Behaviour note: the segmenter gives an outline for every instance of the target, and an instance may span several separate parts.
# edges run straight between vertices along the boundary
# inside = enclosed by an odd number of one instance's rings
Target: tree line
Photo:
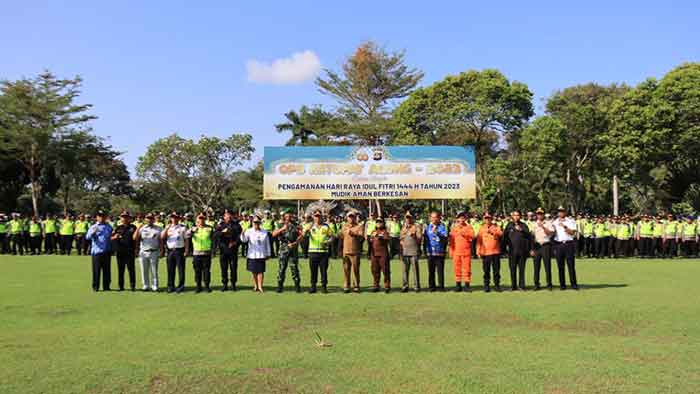
[[[700,63],[681,64],[659,79],[649,78],[634,87],[620,82],[606,85],[593,82],[562,88],[546,99],[543,113],[535,117],[532,92],[525,83],[510,79],[497,69],[469,70],[421,87],[424,72],[407,64],[405,51],[391,51],[371,41],[362,43],[344,60],[339,70],[325,69],[315,82],[318,91],[337,102],[333,108],[310,104],[288,111],[274,129],[289,136],[286,145],[474,145],[477,157],[477,200],[448,202],[448,207],[501,212],[539,206],[550,210],[563,203],[573,212],[617,213],[658,212],[691,213],[700,210]],[[93,132],[92,104],[79,104],[82,78],[61,79],[47,71],[35,77],[0,82],[0,178],[0,211],[48,212],[132,209],[138,211],[177,209],[195,211],[213,209],[262,207],[262,163],[249,163],[254,151],[251,134],[236,132],[225,138],[206,136],[191,140],[175,134],[154,141],[140,158],[133,178],[117,150]],[[432,208],[436,201],[410,202],[415,209]],[[385,201],[389,208],[402,209],[403,201]],[[296,202],[276,203],[274,207],[296,206]]]

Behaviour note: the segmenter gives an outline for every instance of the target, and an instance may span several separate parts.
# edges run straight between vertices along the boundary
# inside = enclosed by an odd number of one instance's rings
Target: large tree
[[[477,191],[484,185],[484,162],[492,155],[494,146],[505,137],[521,128],[533,114],[532,94],[525,84],[509,80],[497,70],[466,71],[456,76],[450,76],[428,87],[417,90],[397,108],[394,116],[399,129],[391,142],[398,144],[436,144],[475,145],[477,157]]]
[[[341,67],[341,72],[324,69],[324,75],[315,80],[319,91],[336,99],[340,105],[337,115],[342,120],[342,124],[337,124],[323,129],[326,139],[346,143],[357,143],[375,145],[388,143],[394,130],[391,120],[391,107],[394,102],[409,95],[423,78],[423,72],[405,65],[405,51],[390,52],[373,42],[369,41],[360,45],[351,56],[347,58]]]
[[[35,216],[39,214],[39,201],[43,194],[41,179],[45,171],[50,169],[49,161],[55,141],[62,136],[80,132],[87,132],[91,130],[89,122],[97,117],[88,113],[92,105],[87,104],[76,104],[81,92],[82,79],[78,77],[71,79],[60,79],[48,71],[34,78],[15,81],[1,81],[0,86],[0,128],[3,134],[6,150],[10,151],[16,161],[23,166],[30,186],[32,205]]]
[[[189,204],[193,210],[206,210],[217,207],[232,184],[232,176],[239,167],[250,159],[254,150],[251,144],[253,138],[248,134],[234,134],[225,139],[203,136],[197,141],[173,135],[160,139],[149,146],[146,153],[138,159],[137,174],[146,181],[165,185],[174,193]]]

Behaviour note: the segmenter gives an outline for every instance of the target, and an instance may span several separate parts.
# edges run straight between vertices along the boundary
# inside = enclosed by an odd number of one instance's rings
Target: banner
[[[264,147],[264,200],[403,199],[475,199],[475,158],[473,146],[333,146],[329,147]]]

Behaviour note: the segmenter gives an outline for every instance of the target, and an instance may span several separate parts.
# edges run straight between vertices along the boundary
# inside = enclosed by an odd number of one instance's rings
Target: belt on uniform
[[[569,240],[565,241],[555,241],[556,244],[566,244],[576,242],[573,240]]]

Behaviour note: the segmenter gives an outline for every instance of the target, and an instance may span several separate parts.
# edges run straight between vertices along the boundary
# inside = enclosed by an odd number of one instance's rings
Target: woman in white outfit
[[[269,236],[268,232],[261,228],[261,218],[256,216],[253,221],[253,227],[246,230],[240,237],[242,242],[248,242],[247,261],[247,270],[251,272],[253,277],[254,291],[263,293],[263,282],[266,260],[271,254],[270,245],[268,238]]]

